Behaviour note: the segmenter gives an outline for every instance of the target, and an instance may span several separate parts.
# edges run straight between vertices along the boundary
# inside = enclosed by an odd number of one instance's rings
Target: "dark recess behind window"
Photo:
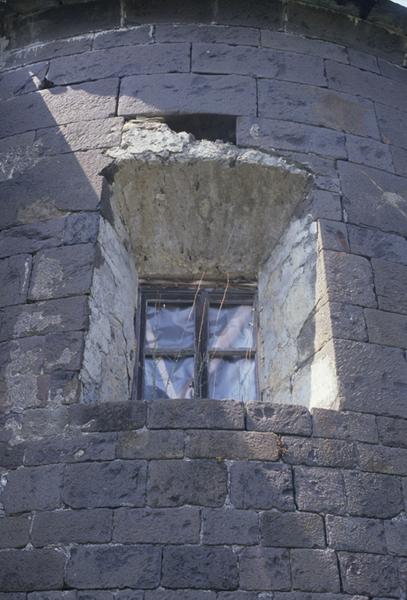
[[[164,120],[171,129],[178,133],[184,131],[191,134],[198,140],[204,139],[212,141],[220,140],[224,142],[236,143],[236,116],[209,114],[192,114],[190,115],[173,115],[167,116]]]

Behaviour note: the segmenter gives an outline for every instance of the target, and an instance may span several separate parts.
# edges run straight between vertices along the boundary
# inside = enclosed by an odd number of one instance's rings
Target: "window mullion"
[[[197,317],[196,322],[196,392],[196,398],[202,398],[207,396],[207,360],[206,356],[207,348],[207,325],[208,303],[208,299],[206,290],[201,290],[197,296],[197,302],[196,313]]]

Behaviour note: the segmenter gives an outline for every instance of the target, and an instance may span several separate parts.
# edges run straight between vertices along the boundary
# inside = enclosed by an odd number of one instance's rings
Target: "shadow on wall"
[[[263,399],[311,406],[313,356],[319,348],[314,344],[315,333],[317,234],[314,223],[298,209],[296,220],[284,231],[295,208],[306,197],[305,173],[277,158],[254,150],[238,151],[232,146],[193,143],[188,134],[174,136],[185,156],[162,167],[166,159],[177,154],[174,147],[166,148],[161,135],[151,140],[147,128],[131,141],[128,134],[115,156],[117,171],[112,189],[123,191],[121,218],[112,221],[108,184],[99,174],[113,161],[103,149],[120,146],[123,118],[115,117],[118,79],[109,79],[62,88],[53,88],[20,96],[16,103],[21,118],[17,124],[6,120],[0,126],[0,150],[7,159],[3,161],[1,257],[10,257],[17,253],[24,258],[24,275],[8,260],[16,290],[14,297],[6,299],[1,317],[3,324],[2,361],[5,409],[14,411],[76,402],[80,396],[85,403],[121,401],[130,397],[135,355],[133,317],[135,309],[137,284],[136,261],[144,276],[158,275],[157,264],[148,267],[158,243],[167,240],[161,250],[163,272],[179,275],[177,256],[181,238],[185,257],[194,252],[198,263],[207,236],[211,236],[209,273],[221,258],[224,262],[215,275],[256,275],[260,264],[259,286],[261,298],[261,386]],[[158,102],[152,91],[136,89],[127,96],[135,114],[139,102]],[[191,98],[179,107],[174,91],[174,104],[162,100],[151,112],[191,111]],[[205,105],[206,87],[190,86],[188,74],[185,85],[204,109],[214,107]],[[232,112],[235,108],[225,102],[227,86],[217,89],[217,106]],[[185,199],[185,186],[194,193],[197,206],[174,203],[176,197]],[[183,275],[201,274],[208,266],[208,256],[194,272],[188,263]],[[146,196],[158,206],[169,201],[170,212],[149,210]],[[265,219],[262,203],[269,194],[274,213]],[[143,206],[141,235],[132,235],[137,229],[137,207]],[[231,238],[239,256],[238,265],[231,266]],[[181,222],[167,219],[176,205]],[[214,217],[226,204],[218,201],[227,197],[227,209],[220,219]],[[223,241],[217,249],[212,242],[217,238]],[[275,174],[267,181],[267,167]],[[182,238],[189,225],[189,241]],[[168,223],[166,235],[162,236],[164,222]],[[196,234],[202,244],[197,253]],[[128,205],[128,194],[132,195],[132,209]],[[297,174],[302,184],[294,185]],[[216,198],[216,207],[207,200]],[[203,180],[208,187],[198,189]],[[250,268],[244,262],[251,256]],[[239,166],[242,176],[235,177]],[[167,188],[172,191],[165,201]]]

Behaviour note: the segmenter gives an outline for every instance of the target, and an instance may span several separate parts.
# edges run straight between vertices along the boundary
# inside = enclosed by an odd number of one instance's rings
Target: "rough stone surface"
[[[292,559],[292,575],[294,588],[301,589],[313,592],[340,591],[340,584],[339,575],[336,557],[334,551],[326,550],[293,549],[291,553]]]
[[[403,509],[403,502],[399,478],[385,474],[359,473],[356,471],[349,471],[344,473],[344,481],[347,499],[347,506],[348,512],[352,515],[367,517],[388,518],[396,515]]]
[[[240,556],[241,582],[242,588],[248,590],[285,590],[290,588],[290,576],[287,551],[283,549],[259,548],[248,548],[243,550]]]
[[[283,465],[275,465],[264,463],[258,463],[254,462],[246,463],[232,463],[230,474],[231,482],[231,503],[238,508],[249,508],[266,509],[275,508],[283,510],[293,510],[294,506],[291,473],[290,469]]]
[[[174,508],[172,509],[120,509],[115,513],[114,524],[113,541],[121,543],[150,543],[173,544],[191,544],[199,542],[200,524],[200,517],[198,508]]]
[[[247,416],[246,425],[248,430],[263,431],[269,431],[277,433],[304,435],[310,435],[312,430],[312,423],[309,413],[304,407],[298,406],[277,405],[272,403],[255,402],[247,404]]]
[[[160,571],[161,557],[159,549],[153,546],[140,546],[136,547],[116,545],[85,546],[73,548],[66,572],[66,581],[70,586],[85,589],[92,587],[117,588],[119,586],[125,586],[139,588],[153,588],[158,585],[160,578]]]
[[[255,115],[256,108],[255,80],[249,77],[236,75],[211,76],[196,74],[165,74],[161,75],[141,75],[124,78],[121,86],[118,116],[130,116],[138,114],[193,113],[200,112],[207,113],[249,115]],[[224,103],[225,94],[230,98],[230,104],[226,107]],[[156,98],[160,98],[158,104]]]
[[[90,508],[104,506],[143,506],[145,502],[146,465],[142,462],[117,460],[112,462],[88,463],[67,466],[65,474],[64,503],[74,508]]]
[[[38,547],[45,546],[56,543],[63,543],[68,544],[72,543],[83,544],[109,542],[111,538],[112,520],[112,511],[105,509],[94,509],[96,510],[40,512],[35,515],[31,535],[33,544]]]
[[[237,559],[232,550],[228,548],[183,547],[179,548],[170,546],[164,549],[163,560],[163,585],[170,588],[183,588],[187,587],[194,588],[233,589],[237,587],[238,581]]]
[[[332,512],[336,514],[342,514],[346,508],[346,499],[342,472],[333,469],[297,467],[294,470],[294,476],[297,506],[300,510],[309,511],[316,511],[326,513]]]
[[[62,586],[64,577],[64,568],[66,559],[64,555],[56,549],[29,549],[27,550],[4,550],[0,551],[0,588],[3,592],[45,590],[54,589]]]
[[[296,548],[323,548],[325,545],[325,539],[323,519],[319,515],[307,513],[297,513],[272,511],[262,513],[260,520],[261,528],[262,544],[266,546],[278,546]]]
[[[202,519],[202,538],[204,543],[210,545],[236,544],[237,545],[252,545],[258,543],[259,533],[258,514],[253,511],[239,510],[228,508],[226,509],[208,509],[203,512]]]
[[[344,590],[349,593],[358,594],[367,594],[377,596],[395,596],[398,592],[398,578],[396,566],[391,556],[383,556],[363,554],[339,553],[339,557],[341,573],[343,580]]]
[[[375,3],[368,16],[361,5],[271,0],[150,1],[16,0],[0,3],[0,254],[0,600],[396,600],[407,591],[407,417],[406,306],[407,224],[405,207],[407,166],[405,38],[407,10],[389,3]],[[139,357],[135,325],[139,279],[219,280],[258,280],[258,345],[259,395],[247,402],[175,399],[146,402],[133,400],[134,371]]]
[[[215,507],[223,505],[227,491],[227,474],[226,467],[223,463],[212,460],[187,461],[177,460],[155,461],[150,463],[149,474],[148,503],[154,507],[163,507],[180,506],[186,504],[198,505]]]
[[[386,553],[386,541],[384,535],[383,521],[376,519],[342,517],[330,515],[326,515],[326,522],[327,538],[329,546],[337,550],[342,550],[354,552],[366,552],[384,554]]]
[[[207,458],[247,460],[255,460],[274,461],[279,458],[280,451],[278,445],[278,439],[276,435],[272,433],[244,432],[193,432],[187,436],[185,451],[186,456],[193,458]]]

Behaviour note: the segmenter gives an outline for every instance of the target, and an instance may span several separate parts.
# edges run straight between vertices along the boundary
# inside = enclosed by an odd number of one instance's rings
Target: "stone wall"
[[[355,6],[285,2],[180,2],[170,10],[164,2],[47,2],[3,3],[0,144],[0,393],[1,404],[0,457],[0,600],[333,600],[406,598],[407,590],[407,209],[407,72],[404,68],[406,10],[378,3],[366,20]],[[112,156],[123,146],[123,126],[128,119],[199,113],[236,118],[236,143],[304,173],[312,180],[261,268],[258,284],[275,311],[264,320],[265,373],[263,403],[158,401],[148,404],[129,400],[135,344],[127,335],[136,297],[137,276],[127,224],[114,221]]]

